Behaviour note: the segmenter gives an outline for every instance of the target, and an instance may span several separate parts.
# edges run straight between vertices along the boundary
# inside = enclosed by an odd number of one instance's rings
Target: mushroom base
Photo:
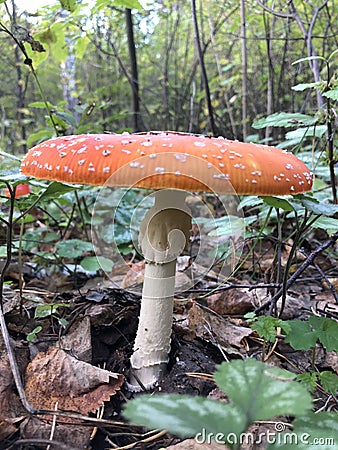
[[[164,190],[155,192],[155,204],[147,213],[140,226],[140,233],[139,240],[146,263],[138,329],[134,346],[134,352],[131,358],[132,376],[129,383],[129,390],[136,391],[152,388],[164,373],[169,356],[173,316],[173,303],[175,284],[176,262],[178,257],[186,246],[189,239],[191,224],[190,210],[185,203],[185,192],[174,190]]]
[[[151,263],[147,262],[146,265],[142,300],[137,334],[134,345],[134,352],[131,358],[132,375],[129,381],[128,387],[131,391],[136,392],[145,389],[151,389],[162,376],[165,372],[166,367],[169,357],[171,338],[173,314],[173,295],[175,284],[175,280],[176,260],[163,264]]]

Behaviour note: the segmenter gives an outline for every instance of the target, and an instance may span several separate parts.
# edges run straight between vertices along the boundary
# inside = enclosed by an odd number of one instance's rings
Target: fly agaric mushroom
[[[131,361],[133,373],[129,383],[132,390],[149,389],[156,384],[165,370],[170,350],[172,323],[176,260],[188,241],[191,227],[190,211],[185,202],[184,191],[212,191],[221,194],[234,191],[238,194],[265,195],[284,195],[300,193],[310,190],[312,185],[312,175],[304,163],[292,154],[278,148],[197,135],[169,132],[149,132],[151,133],[128,134],[79,135],[54,138],[40,144],[30,150],[23,160],[21,168],[23,174],[36,178],[83,184],[155,188],[155,205],[149,210],[141,224],[139,240],[146,263],[138,329]]]
[[[17,198],[30,194],[31,190],[30,185],[25,183],[21,183],[17,185],[15,189],[15,198]],[[5,197],[11,197],[10,191],[7,187],[4,192]]]

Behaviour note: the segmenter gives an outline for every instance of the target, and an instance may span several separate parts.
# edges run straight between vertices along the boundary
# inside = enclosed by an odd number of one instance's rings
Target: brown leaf
[[[248,289],[235,288],[226,291],[220,292],[213,294],[207,298],[207,304],[209,308],[221,315],[242,315],[248,312],[253,309],[253,301],[252,296]]]
[[[188,315],[189,327],[195,332],[196,336],[210,342],[217,343],[229,350],[231,346],[239,347],[243,347],[243,338],[252,334],[252,330],[249,328],[235,325],[228,320],[215,314],[209,312],[200,307],[197,303],[195,303],[190,309]]]
[[[55,428],[52,423],[48,423],[48,416],[43,416],[39,417],[33,416],[28,416],[22,423],[20,426],[20,437],[24,439],[50,439],[51,433],[53,436],[53,440],[69,445],[72,449],[82,449],[86,448],[92,432],[92,429],[89,427],[78,425],[76,421],[73,419],[71,424],[67,423],[59,423],[61,418],[57,416]],[[51,448],[57,449],[56,445]]]
[[[82,318],[72,327],[70,332],[66,335],[61,337],[61,344],[63,349],[69,352],[78,359],[82,361],[89,362],[92,360],[91,328],[90,318],[86,316]]]
[[[56,348],[51,348],[46,353],[40,352],[27,367],[25,381],[25,389],[27,398],[33,407],[52,410],[57,402],[59,410],[69,410],[85,414],[96,411],[100,406],[119,390],[124,380],[123,375],[117,374],[101,369],[79,360],[69,355],[63,350]]]

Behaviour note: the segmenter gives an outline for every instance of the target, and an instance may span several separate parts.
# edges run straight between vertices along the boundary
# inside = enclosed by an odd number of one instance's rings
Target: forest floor
[[[128,392],[124,382],[128,378],[129,362],[137,327],[140,298],[124,290],[114,288],[113,282],[103,277],[88,278],[81,274],[69,276],[55,273],[41,279],[28,265],[24,273],[24,281],[20,293],[17,267],[15,260],[10,267],[6,277],[13,285],[4,287],[4,312],[6,324],[28,402],[36,410],[34,415],[22,406],[13,377],[13,364],[8,356],[4,342],[0,335],[0,449],[43,449],[47,448],[74,449],[159,449],[163,448],[192,450],[226,448],[217,444],[200,444],[194,439],[183,441],[161,430],[150,431],[128,424],[122,413],[126,401],[140,395]],[[222,397],[211,377],[217,365],[226,360],[250,358],[262,359],[263,340],[252,330],[244,315],[263,304],[270,296],[264,284],[273,263],[274,247],[267,241],[260,250],[264,256],[254,261],[254,256],[242,266],[235,279],[230,279],[206,298],[204,292],[218,287],[212,270],[194,291],[175,298],[172,346],[167,374],[153,392],[200,395],[218,399]],[[304,319],[313,313],[338,319],[338,309],[332,289],[323,282],[323,273],[328,276],[333,284],[338,282],[337,262],[327,252],[319,255],[315,261],[289,289],[282,319]],[[311,367],[312,351],[294,351],[279,335],[274,343],[266,344],[264,362],[298,373],[306,371]],[[338,374],[338,352],[328,352],[318,344],[315,363],[317,370],[330,370]],[[318,405],[337,410],[333,397],[319,389],[316,393]],[[129,279],[129,284],[142,282],[142,261],[129,264],[140,276],[138,280]],[[67,416],[47,413],[58,410],[73,411]],[[256,424],[252,431],[257,433],[269,424]],[[307,258],[298,254],[298,266]],[[116,273],[113,277],[129,276],[125,273]],[[288,249],[285,245],[283,258],[287,258]],[[39,305],[40,311],[37,318],[36,309]]]

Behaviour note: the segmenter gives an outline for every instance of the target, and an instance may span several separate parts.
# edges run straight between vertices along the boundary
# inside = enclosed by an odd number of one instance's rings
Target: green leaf
[[[317,373],[315,372],[310,373],[304,372],[304,373],[297,375],[296,379],[304,386],[305,386],[307,390],[311,393],[313,393],[314,392],[316,388],[317,378]]]
[[[37,318],[45,318],[57,313],[59,308],[62,307],[69,307],[70,305],[63,303],[53,303],[49,304],[40,304],[36,306],[34,317]]]
[[[274,342],[276,338],[277,327],[280,327],[288,331],[290,328],[288,324],[280,319],[270,316],[260,316],[255,318],[253,323],[251,325],[251,329],[257,332],[260,337],[270,342]]]
[[[315,316],[312,316],[306,321],[295,320],[285,321],[290,325],[291,329],[286,335],[285,342],[289,343],[296,350],[307,350],[315,346],[316,342],[319,340],[326,349],[328,351],[333,351],[338,349],[338,322],[328,318]]]
[[[307,89],[318,88],[322,85],[322,82],[311,82],[313,83],[308,83],[300,84],[293,86],[292,89],[296,91],[303,91]]]
[[[293,127],[298,125],[307,126],[316,124],[317,119],[311,116],[303,114],[297,113],[289,113],[281,112],[279,113],[275,113],[269,116],[257,120],[252,124],[253,128],[259,129],[269,127],[269,126],[276,127]]]
[[[47,188],[40,196],[40,200],[45,200],[58,198],[66,193],[73,191],[79,188],[75,185],[71,185],[59,182],[52,182]]]
[[[288,200],[281,198],[270,196],[266,197],[261,197],[264,203],[265,203],[269,206],[282,209],[285,211],[294,211],[294,207],[292,205]]]
[[[69,113],[60,111],[61,112],[56,112],[55,115],[60,118],[68,124],[75,128],[77,127],[77,123],[74,117]]]
[[[61,241],[56,244],[56,250],[58,255],[62,257],[68,258],[72,258],[72,259],[80,257],[86,252],[93,251],[93,246],[91,243],[77,239],[68,239],[70,240]]]
[[[27,139],[27,146],[30,147],[35,143],[41,142],[50,138],[54,136],[54,130],[50,129],[46,128],[48,129],[43,129],[37,132],[33,133],[31,133]]]
[[[336,100],[338,100],[338,88],[335,88],[323,93],[323,97],[324,96],[331,99]]]
[[[245,428],[245,417],[235,406],[206,398],[183,395],[173,395],[156,395],[152,396],[146,395],[128,402],[124,411],[124,416],[135,424],[144,426],[150,429],[156,428],[165,429],[174,434],[183,438],[196,436],[204,430],[206,433],[215,435],[222,432],[225,436],[230,433],[239,435]]]
[[[36,337],[38,333],[42,331],[42,327],[41,326],[37,326],[27,335],[26,339],[28,342],[32,342]]]
[[[326,349],[328,351],[338,351],[338,324],[335,320],[324,317],[314,316],[309,317],[309,322],[313,328],[319,340]]]
[[[316,413],[310,412],[308,414],[295,419],[293,423],[293,431],[275,435],[275,443],[269,445],[268,450],[280,449],[287,450],[307,450],[311,449],[320,450],[338,450],[338,417],[337,413],[327,412]]]
[[[325,203],[320,203],[316,200],[314,199],[312,200],[302,199],[301,202],[308,210],[316,214],[320,215],[324,215],[330,217],[334,216],[338,211],[338,205]]]
[[[338,377],[335,373],[328,371],[318,372],[318,377],[325,391],[329,392],[336,396],[338,393]]]
[[[328,234],[332,234],[335,233],[338,229],[338,219],[331,218],[322,216],[317,219],[312,225],[313,228],[317,228],[325,230]]]
[[[37,102],[33,102],[28,105],[30,107],[44,109],[46,108],[46,104],[47,103],[48,108],[53,108],[54,106],[49,102],[48,101],[45,103],[46,102],[40,101],[35,101]]]
[[[316,345],[317,339],[317,334],[311,329],[309,321],[303,321],[294,319],[294,320],[285,321],[290,325],[290,331],[286,334],[285,342],[290,344],[294,350],[308,350]]]
[[[296,130],[290,131],[285,135],[286,139],[291,140],[298,140],[298,142],[301,142],[304,138],[308,137],[312,138],[315,137],[320,138],[324,135],[327,130],[327,126],[325,125],[316,125],[314,126],[310,126],[306,128],[299,128]]]
[[[295,375],[285,370],[273,367],[253,359],[248,359],[244,361],[237,360],[229,363],[223,363],[217,369],[214,378],[218,386],[225,392],[232,402],[246,416],[246,427],[255,421],[268,419],[280,415],[288,414],[293,415],[304,414],[307,410],[311,409],[312,404],[311,397],[307,390],[297,382],[293,381]]]
[[[62,8],[70,12],[73,12],[76,8],[77,4],[76,0],[59,0]]]
[[[114,264],[115,263],[111,260],[107,258],[100,256],[86,256],[80,263],[81,266],[84,270],[89,271],[96,271],[100,269],[101,269],[106,272],[110,272],[111,271]]]
[[[318,56],[311,56],[307,57],[301,58],[293,62],[292,65],[298,64],[298,63],[311,61],[315,60],[319,60],[326,61],[324,57]]]

